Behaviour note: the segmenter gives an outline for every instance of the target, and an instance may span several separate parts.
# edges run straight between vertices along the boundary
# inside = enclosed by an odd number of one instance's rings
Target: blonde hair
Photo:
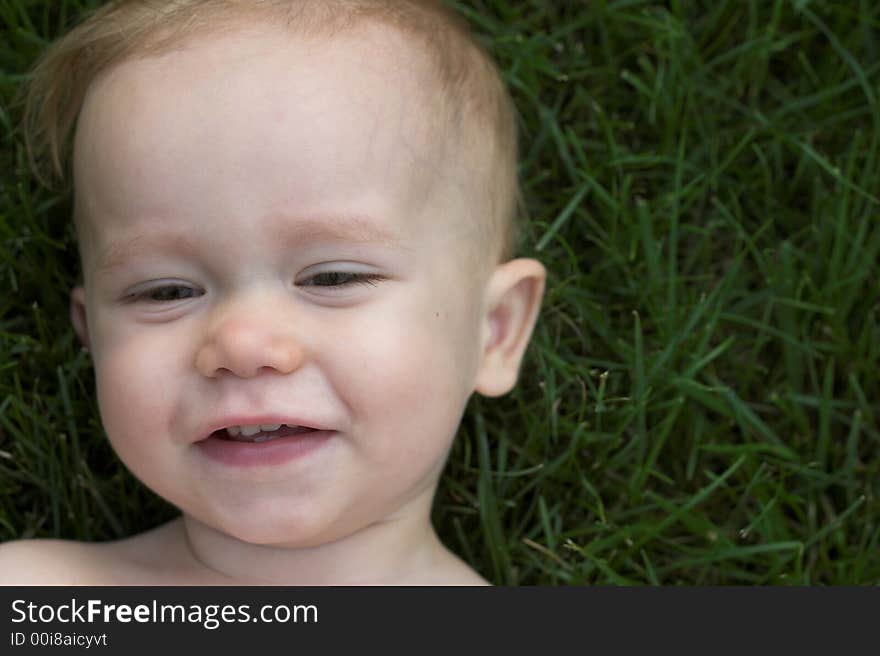
[[[34,66],[32,79],[26,89],[23,131],[31,167],[40,183],[51,189],[69,190],[70,152],[74,129],[87,89],[100,73],[127,59],[166,53],[192,35],[231,26],[243,18],[261,18],[274,25],[283,25],[301,34],[333,34],[368,20],[391,26],[420,45],[442,92],[442,105],[462,144],[476,152],[487,172],[489,221],[482,220],[495,261],[510,259],[516,249],[518,217],[524,210],[517,172],[517,134],[515,108],[496,65],[471,34],[465,22],[437,0],[111,0],[50,46]]]

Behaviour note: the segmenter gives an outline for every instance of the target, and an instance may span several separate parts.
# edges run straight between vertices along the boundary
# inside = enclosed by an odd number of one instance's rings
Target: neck
[[[418,499],[393,517],[370,525],[335,541],[311,547],[290,547],[282,545],[260,545],[244,542],[185,515],[183,519],[184,535],[191,554],[207,579],[219,584],[283,585],[390,585],[417,582],[425,573],[436,569],[449,557],[430,523],[430,496],[426,499]]]

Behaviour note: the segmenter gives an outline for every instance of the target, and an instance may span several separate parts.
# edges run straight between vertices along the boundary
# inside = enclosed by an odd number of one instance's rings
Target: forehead
[[[196,38],[180,49],[160,56],[126,61],[109,70],[92,85],[85,100],[76,134],[74,161],[77,213],[101,231],[126,228],[137,217],[174,216],[205,221],[215,217],[237,218],[275,214],[319,216],[325,214],[378,216],[397,232],[424,229],[417,222],[443,173],[443,127],[430,110],[433,89],[413,46],[387,28],[367,27],[331,38],[296,39],[282,31],[264,28]]]

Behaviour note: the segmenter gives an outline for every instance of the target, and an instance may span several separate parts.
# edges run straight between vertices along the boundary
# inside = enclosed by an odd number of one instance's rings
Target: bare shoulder
[[[183,565],[184,556],[175,537],[179,532],[174,521],[156,528],[123,540],[107,542],[84,542],[50,539],[20,540],[0,544],[0,585],[123,585],[164,584],[166,578],[173,579]]]
[[[470,567],[462,562],[451,566],[440,572],[440,576],[430,583],[434,585],[463,586],[491,586],[491,584]]]
[[[98,555],[95,551],[94,544],[52,539],[34,539],[8,542],[0,545],[0,585],[86,585],[96,583],[94,575],[100,571]]]
[[[447,586],[488,586],[492,585],[461,559],[444,547],[441,557],[439,557],[433,566],[421,573],[420,578],[413,582],[418,585]]]

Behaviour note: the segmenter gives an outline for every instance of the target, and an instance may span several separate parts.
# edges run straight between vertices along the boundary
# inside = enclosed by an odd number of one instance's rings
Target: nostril
[[[207,377],[216,378],[221,377],[233,374],[232,370],[226,367],[216,367]]]

